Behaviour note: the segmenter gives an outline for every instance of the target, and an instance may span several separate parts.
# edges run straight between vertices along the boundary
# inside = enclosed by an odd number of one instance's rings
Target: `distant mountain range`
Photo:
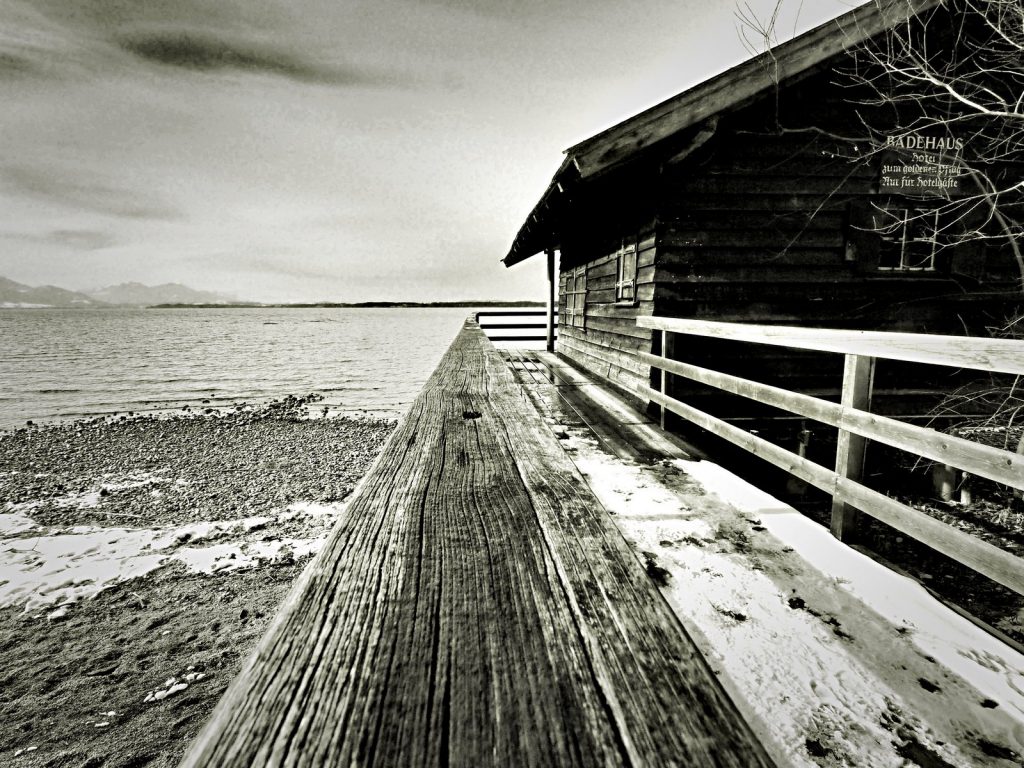
[[[171,283],[155,286],[149,286],[134,282],[121,284],[87,292],[77,292],[49,285],[35,287],[22,284],[0,276],[0,308],[64,307],[69,308],[100,308],[114,306],[149,306],[157,304],[172,304],[185,305],[196,304],[217,305],[237,302],[234,298],[211,292],[193,289],[181,284]]]
[[[163,308],[314,308],[399,308],[432,307],[516,308],[543,307],[545,303],[528,300],[475,300],[420,302],[398,301],[375,301],[350,303],[328,302],[302,303],[264,303],[240,301],[232,297],[212,292],[193,289],[181,284],[171,283],[155,286],[148,286],[136,282],[126,283],[86,292],[77,292],[49,285],[33,287],[0,276],[0,308],[104,308],[129,306]]]

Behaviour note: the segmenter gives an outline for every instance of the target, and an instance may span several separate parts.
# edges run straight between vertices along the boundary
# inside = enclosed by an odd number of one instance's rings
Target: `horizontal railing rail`
[[[662,352],[671,348],[671,334],[685,334],[842,354],[846,357],[840,404],[654,354],[638,353],[639,360],[661,371],[661,388],[641,387],[640,393],[663,409],[687,420],[777,466],[833,496],[831,530],[840,539],[849,538],[854,528],[856,510],[871,516],[1024,595],[1024,560],[860,483],[866,440],[873,440],[1014,488],[1024,490],[1024,456],[869,412],[875,359],[880,358],[1020,375],[1024,373],[1024,341],[900,333],[751,325],[660,317],[640,317],[636,325],[662,332]],[[834,471],[668,395],[669,373],[836,427],[840,431]]]
[[[475,314],[475,320],[490,341],[521,341],[540,342],[546,340],[547,319],[547,310],[532,310],[505,311],[497,310],[480,311]],[[507,317],[542,318],[543,322],[529,322],[525,320],[514,322],[490,322],[486,318],[509,318]],[[554,324],[553,334],[557,338],[557,319]],[[496,330],[509,333],[491,333]]]
[[[1015,339],[1006,339],[910,333],[809,328],[788,326],[766,326],[662,317],[642,317],[637,319],[637,326],[658,330],[809,350],[848,354],[1013,374],[1024,375],[1024,343]]]

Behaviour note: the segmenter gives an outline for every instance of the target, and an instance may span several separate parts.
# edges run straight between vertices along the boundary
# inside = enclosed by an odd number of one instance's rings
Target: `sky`
[[[129,281],[152,284],[178,282],[247,300],[277,302],[398,300],[544,299],[546,279],[541,257],[507,269],[499,262],[562,159],[562,150],[749,57],[757,40],[740,18],[769,19],[776,0],[519,0],[0,0],[0,275],[23,283],[86,290]],[[785,39],[859,5],[858,0],[783,0],[776,37]]]

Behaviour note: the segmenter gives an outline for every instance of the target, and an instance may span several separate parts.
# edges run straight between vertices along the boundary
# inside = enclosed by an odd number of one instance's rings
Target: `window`
[[[938,213],[937,209],[919,208],[896,208],[886,210],[879,231],[881,238],[878,269],[889,271],[934,271],[936,262],[938,221]]]
[[[578,327],[585,327],[586,275],[586,266],[576,268],[568,273],[565,284],[566,289],[562,302],[565,307],[566,323],[571,326]]]
[[[631,303],[635,301],[636,293],[637,261],[637,247],[636,242],[624,243],[617,254],[617,277],[615,289],[615,297],[617,302],[627,302]]]

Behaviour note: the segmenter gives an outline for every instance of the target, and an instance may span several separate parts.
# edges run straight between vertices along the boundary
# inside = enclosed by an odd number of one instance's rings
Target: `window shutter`
[[[873,272],[878,269],[881,246],[881,236],[878,230],[880,223],[877,219],[878,212],[869,200],[858,199],[851,202],[848,211],[848,218],[846,230],[845,257],[846,262],[854,264],[858,271]]]
[[[616,301],[631,302],[635,301],[636,291],[637,261],[637,245],[635,241],[623,245],[616,256],[617,265]]]
[[[954,275],[959,275],[980,281],[984,281],[987,275],[987,247],[985,241],[978,237],[973,239],[969,239],[949,247],[949,270]],[[983,229],[987,218],[986,213],[980,205],[960,214],[959,218],[965,234]]]

